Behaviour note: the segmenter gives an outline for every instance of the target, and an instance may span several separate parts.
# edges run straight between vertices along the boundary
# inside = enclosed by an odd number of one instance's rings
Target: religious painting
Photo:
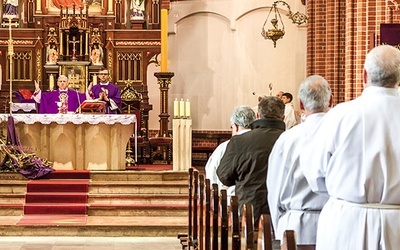
[[[63,65],[61,68],[61,74],[66,76],[68,77],[69,87],[70,88],[77,90],[80,92],[84,92],[86,89],[86,66],[80,65]]]
[[[62,5],[64,10],[67,5],[69,10],[72,10],[73,6],[74,4],[76,9],[78,12],[82,6],[84,13],[86,10],[85,6],[87,2],[89,9],[89,13],[101,13],[102,8],[104,0],[47,0],[46,2],[46,6],[48,10],[50,13],[55,13],[53,12],[59,13]]]

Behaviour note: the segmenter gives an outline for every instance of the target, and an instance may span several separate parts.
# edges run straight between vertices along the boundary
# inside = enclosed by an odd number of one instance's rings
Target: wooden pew
[[[242,222],[241,239],[242,237],[241,244],[241,249],[252,250],[254,249],[254,234],[253,213],[253,209],[251,204],[244,204],[243,203],[241,217],[242,215]]]
[[[211,190],[210,180],[201,175],[194,168],[190,168],[188,172],[189,191],[188,210],[188,233],[177,234],[183,249],[192,250],[217,250],[221,249],[225,250],[254,250],[258,249],[267,250],[290,250],[294,249],[301,250],[315,250],[315,245],[296,245],[294,230],[286,230],[282,242],[273,239],[270,216],[265,214],[261,215],[258,227],[258,237],[255,239],[255,227],[253,224],[253,209],[251,204],[243,204],[240,220],[238,198],[232,195],[229,210],[227,204],[227,195],[226,190],[222,190],[218,196],[218,184],[213,184]]]
[[[221,234],[220,239],[221,249],[228,249],[228,216],[227,197],[227,191],[223,189],[220,192],[220,204],[221,214],[220,212],[221,217],[221,221],[220,234]]]
[[[258,245],[257,249],[264,250],[273,250],[272,240],[271,223],[270,215],[266,214],[262,214],[260,217],[259,223],[258,234],[258,238],[257,245]]]
[[[193,228],[192,229],[192,240],[191,238],[193,250],[194,249],[198,249],[198,211],[199,203],[198,205],[199,191],[199,175],[198,171],[195,171],[193,177],[193,202],[192,206],[193,210],[192,221]]]
[[[211,203],[211,190],[210,181],[211,180],[207,179],[205,181],[205,240],[204,238],[205,245],[204,243],[205,248],[203,249],[207,250],[211,249]]]
[[[205,179],[204,175],[199,175],[199,231],[198,235],[199,249],[202,250],[204,249],[204,217],[205,209],[204,200],[205,194],[204,196],[205,186]]]
[[[212,184],[212,210],[212,250],[218,250],[219,240],[218,234],[219,228],[219,202],[218,189],[218,185],[214,183],[215,184]]]
[[[236,195],[231,197],[230,208],[230,214],[232,226],[231,233],[231,242],[232,250],[240,250],[241,246],[240,228],[239,209],[238,199]]]
[[[295,233],[294,230],[285,230],[282,240],[281,245],[281,250],[294,250],[298,249],[296,247]]]

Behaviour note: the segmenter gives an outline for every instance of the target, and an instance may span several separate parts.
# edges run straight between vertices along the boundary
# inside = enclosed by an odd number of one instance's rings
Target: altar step
[[[83,236],[175,236],[179,233],[187,231],[188,201],[188,195],[187,172],[159,171],[91,171],[90,177],[86,221],[84,225],[74,225],[62,222],[47,222],[48,219],[40,219],[31,225],[25,223],[16,225],[24,215],[24,209],[27,180],[18,174],[10,173],[1,173],[0,178],[0,214],[0,234],[5,236],[30,235]]]

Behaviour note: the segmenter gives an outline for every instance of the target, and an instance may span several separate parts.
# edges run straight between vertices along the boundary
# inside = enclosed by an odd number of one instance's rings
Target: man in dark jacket
[[[269,155],[275,142],[278,138],[285,130],[285,123],[283,122],[285,106],[282,100],[274,96],[268,96],[261,99],[258,105],[258,119],[251,124],[252,131],[244,134],[232,137],[228,145],[224,155],[217,170],[217,174],[221,182],[225,185],[229,186],[236,185],[236,193],[240,207],[244,204],[249,203],[253,205],[253,212],[255,228],[258,228],[258,222],[261,214],[269,214],[269,209],[267,199],[266,177],[267,173]]]

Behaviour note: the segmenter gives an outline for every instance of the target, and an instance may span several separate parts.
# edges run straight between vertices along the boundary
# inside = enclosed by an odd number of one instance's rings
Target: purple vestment
[[[60,90],[54,90],[56,91],[46,92],[42,92],[41,95],[41,100],[39,106],[39,113],[42,114],[55,114],[59,113],[58,107],[56,103],[60,101]],[[68,89],[67,93],[68,95],[68,112],[75,112],[82,102],[86,100],[86,94],[84,93],[80,93],[72,89]]]
[[[109,102],[106,103],[105,112],[107,114],[115,114],[120,113],[121,108],[122,104],[120,91],[117,85],[109,83],[110,84],[104,85],[98,84],[93,86],[92,88],[92,92],[94,96],[94,98],[99,98],[99,93],[104,92],[103,89],[108,91],[108,98],[112,100],[117,104],[118,108],[119,109],[113,110],[111,109],[110,104]]]

